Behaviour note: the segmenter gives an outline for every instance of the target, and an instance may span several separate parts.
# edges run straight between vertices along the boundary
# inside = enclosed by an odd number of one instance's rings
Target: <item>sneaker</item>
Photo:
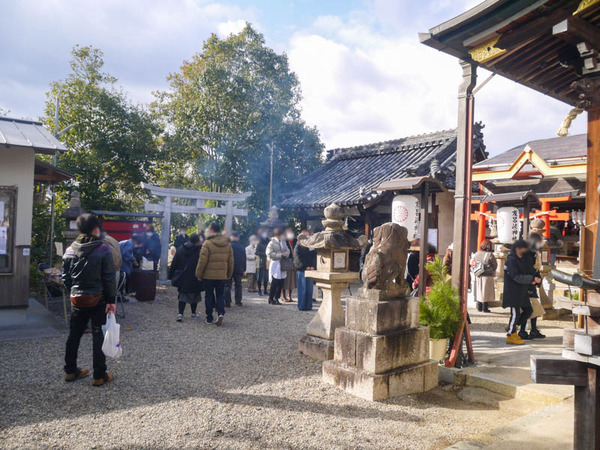
[[[192,313],[191,316],[192,319],[196,319],[200,316],[196,313]]]
[[[176,320],[178,322],[182,322],[183,318],[183,314],[178,314],[178,316]]]
[[[546,336],[542,334],[539,330],[535,329],[537,330],[532,330],[529,334],[530,338],[533,339],[542,339],[546,338]]]
[[[114,378],[112,373],[106,372],[106,373],[103,378],[93,380],[93,385],[96,386],[101,386],[107,383],[108,383],[112,382]]]
[[[525,344],[525,341],[520,337],[518,333],[514,333],[506,337],[506,343],[512,345],[521,345]]]
[[[213,323],[212,319],[208,319],[208,317],[205,321],[206,324],[210,325],[214,324]]]
[[[81,369],[77,368],[75,373],[71,374],[65,374],[65,381],[70,382],[80,379],[84,378],[89,375],[89,370],[87,369]]]
[[[529,340],[533,339],[527,332],[523,330],[518,332],[519,337],[524,340]]]
[[[216,326],[221,326],[223,322],[224,318],[224,316],[223,315],[219,315],[216,322],[215,323]]]

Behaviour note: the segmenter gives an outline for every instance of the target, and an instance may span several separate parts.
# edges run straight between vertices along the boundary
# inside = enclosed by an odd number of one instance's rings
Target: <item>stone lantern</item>
[[[62,234],[65,239],[65,248],[69,247],[80,233],[76,225],[76,220],[78,216],[87,212],[81,208],[81,204],[80,193],[77,191],[72,191],[69,207],[63,211],[61,215],[66,221],[66,227]]]
[[[306,276],[315,280],[316,286],[323,290],[323,301],[317,313],[307,327],[307,334],[299,340],[299,352],[317,360],[325,361],[333,358],[334,348],[335,328],[345,325],[345,316],[341,301],[341,293],[348,288],[349,283],[360,278],[358,273],[349,271],[349,250],[362,248],[366,245],[367,239],[364,235],[357,240],[343,231],[344,219],[344,213],[342,208],[333,202],[324,211],[325,218],[322,223],[326,230],[315,234],[308,239],[298,242],[298,245],[316,249],[317,253],[317,270],[306,271]]]

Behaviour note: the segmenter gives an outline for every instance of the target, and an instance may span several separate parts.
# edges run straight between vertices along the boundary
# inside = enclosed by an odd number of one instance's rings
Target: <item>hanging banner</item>
[[[7,227],[5,226],[0,226],[0,255],[6,255],[7,253]]]
[[[408,234],[407,239],[410,241],[420,236],[420,224],[419,215],[420,203],[418,197],[411,195],[398,195],[393,198],[392,205],[392,222],[404,227],[408,230]]]
[[[498,241],[504,244],[510,244],[519,238],[520,220],[519,210],[514,207],[503,207],[498,209],[497,214],[497,219]]]

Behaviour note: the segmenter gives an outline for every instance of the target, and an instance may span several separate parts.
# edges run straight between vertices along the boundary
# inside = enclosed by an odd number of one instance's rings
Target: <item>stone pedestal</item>
[[[438,385],[438,366],[436,362],[429,359],[429,328],[419,326],[419,298],[410,298],[381,300],[381,292],[373,289],[361,289],[358,298],[348,298],[346,312],[346,326],[338,327],[335,332],[335,344],[333,361],[326,361],[323,366],[323,377],[324,381],[337,386],[356,396],[374,401],[386,399],[392,397],[428,391]]]
[[[317,287],[323,290],[323,300],[318,311],[307,327],[307,334],[299,340],[299,352],[316,360],[326,361],[333,358],[335,329],[345,324],[345,317],[341,302],[341,294],[348,286],[350,282],[359,278],[358,272],[346,272],[340,273],[336,272],[306,271],[305,276],[314,279]]]

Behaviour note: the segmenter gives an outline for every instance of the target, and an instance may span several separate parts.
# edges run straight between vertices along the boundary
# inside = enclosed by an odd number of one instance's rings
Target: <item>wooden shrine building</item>
[[[585,225],[582,229],[580,269],[586,275],[600,277],[600,258],[594,263],[594,253],[600,256],[596,246],[598,228],[600,163],[600,45],[600,0],[487,0],[462,14],[433,27],[426,33],[419,34],[422,43],[458,58],[462,69],[462,82],[459,87],[456,201],[457,210],[463,211],[455,220],[453,281],[460,290],[464,317],[447,365],[455,361],[464,332],[470,347],[469,327],[466,318],[466,295],[469,267],[469,237],[472,181],[474,177],[472,155],[472,130],[474,122],[477,67],[481,67],[564,102],[571,119],[583,111],[587,111],[585,211]],[[600,364],[597,352],[584,348],[577,349],[578,337],[574,338],[575,352],[565,333],[563,354],[567,359],[552,358],[543,364],[532,358],[532,377],[540,382],[575,385],[575,432],[574,447],[578,449],[600,448]],[[588,329],[596,333],[600,327],[600,295],[594,287],[582,289],[585,305],[578,313],[585,316],[585,326],[580,341],[600,344],[600,335],[588,334]],[[571,376],[577,372],[582,376]]]
[[[281,208],[296,212],[304,224],[308,223],[315,228],[319,226],[323,208],[334,202],[345,208],[349,216],[348,229],[356,233],[369,235],[373,228],[391,220],[391,204],[395,192],[377,188],[390,180],[414,177],[432,177],[438,180],[448,189],[454,189],[457,140],[456,130],[447,130],[354,147],[329,150],[325,164],[312,173],[299,180],[282,198]],[[452,229],[438,227],[438,223],[452,223],[454,212],[453,192],[431,192],[430,228],[439,229],[435,244],[442,252],[452,241]],[[474,160],[479,162],[486,158],[481,124],[474,127]]]
[[[584,225],[587,150],[587,138],[585,134],[531,141],[473,165],[473,181],[481,185],[481,194],[472,202],[478,205],[478,210],[470,217],[478,222],[478,244],[486,237],[486,223],[493,214],[493,206],[480,200],[487,196],[529,191],[535,193],[539,200],[540,206],[531,211],[529,219],[540,218],[545,222],[546,237],[550,238],[551,226],[556,227],[563,237],[564,246],[559,252],[563,257],[578,261],[579,251],[579,229]]]

